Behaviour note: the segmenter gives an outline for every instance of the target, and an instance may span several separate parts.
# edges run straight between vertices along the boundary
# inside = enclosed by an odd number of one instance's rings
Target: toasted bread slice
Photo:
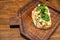
[[[38,28],[43,29],[47,29],[51,27],[51,18],[49,10],[47,6],[45,7],[48,11],[48,13],[47,13],[49,17],[49,21],[47,21],[41,18],[41,15],[40,11],[36,11],[37,9],[37,7],[33,9],[35,10],[32,11],[32,18],[34,25]],[[37,5],[40,6],[40,4]],[[38,15],[39,13],[40,15]]]

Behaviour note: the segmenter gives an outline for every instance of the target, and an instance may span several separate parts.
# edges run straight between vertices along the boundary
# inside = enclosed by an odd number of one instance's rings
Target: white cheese
[[[51,20],[49,10],[48,11],[47,15],[48,13],[50,20],[50,21],[47,22],[41,18],[37,21],[40,21],[38,22],[35,20],[39,18],[37,17],[41,17],[38,15],[39,11],[36,11],[37,7],[33,9],[35,10],[32,11],[32,19],[34,24],[37,28],[41,28],[45,25],[46,28],[51,26]],[[48,9],[47,7],[44,8]],[[40,4],[37,5],[40,6]],[[40,23],[41,21],[42,23],[43,24]],[[46,26],[46,24],[47,24],[47,25]]]

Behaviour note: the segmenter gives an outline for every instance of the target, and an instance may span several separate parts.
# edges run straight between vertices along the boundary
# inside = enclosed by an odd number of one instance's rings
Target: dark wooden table
[[[0,40],[27,40],[20,35],[19,28],[10,28],[10,25],[9,24],[10,24],[10,19],[11,17],[17,17],[17,11],[21,8],[26,4],[32,0],[0,0]],[[49,40],[60,40],[60,24],[59,26],[55,32],[50,38]],[[59,1],[58,2],[54,2],[55,3],[55,8],[57,8],[59,10],[60,7],[59,5],[60,5]],[[53,6],[54,4],[51,3]],[[50,2],[53,2],[49,0]],[[54,0],[53,1],[54,1]]]

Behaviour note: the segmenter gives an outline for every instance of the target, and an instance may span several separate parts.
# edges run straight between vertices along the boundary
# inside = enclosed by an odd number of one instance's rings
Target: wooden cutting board
[[[60,14],[56,12],[50,8],[49,9],[49,10],[51,14],[52,25],[51,26],[53,27],[47,30],[43,30],[36,28],[32,21],[32,16],[31,18],[32,12],[32,11],[38,4],[42,4],[40,2],[35,0],[36,1],[33,1],[29,3],[21,9],[19,14],[20,20],[19,18],[20,22],[20,28],[21,34],[22,34],[31,40],[47,40],[55,30],[58,26],[60,22],[59,18],[60,20]]]

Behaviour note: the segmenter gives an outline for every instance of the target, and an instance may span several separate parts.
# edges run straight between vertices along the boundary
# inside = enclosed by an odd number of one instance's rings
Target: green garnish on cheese
[[[38,6],[36,11],[39,11],[42,19],[46,21],[49,21],[50,19],[48,13],[49,13],[47,8],[45,7],[48,7],[44,4],[40,4],[42,5]]]
[[[47,21],[51,20],[49,19],[49,15],[45,13],[46,14],[41,15],[42,19],[46,21]]]

